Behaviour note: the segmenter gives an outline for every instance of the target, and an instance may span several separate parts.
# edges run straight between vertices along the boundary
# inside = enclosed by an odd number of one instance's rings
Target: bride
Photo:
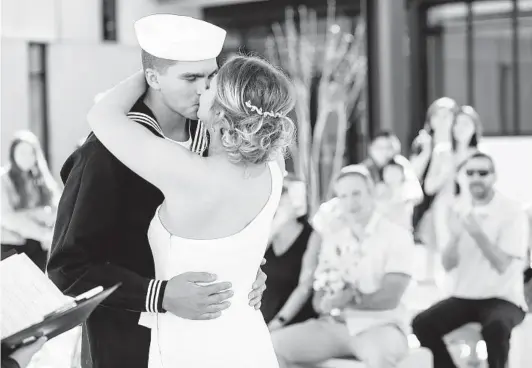
[[[265,61],[255,57],[237,56],[226,62],[201,97],[198,116],[208,127],[210,134],[209,158],[202,158],[171,141],[158,138],[139,125],[130,121],[126,115],[133,105],[145,91],[145,79],[142,72],[138,72],[109,91],[89,112],[88,119],[94,133],[110,152],[129,168],[161,190],[165,199],[154,215],[148,233],[158,279],[167,279],[184,272],[203,269],[231,282],[234,293],[229,306],[218,319],[207,320],[186,320],[168,313],[141,317],[152,330],[149,368],[187,367],[202,368],[220,367],[233,368],[274,368],[278,366],[267,326],[260,311],[249,308],[247,293],[254,281],[266,248],[273,216],[280,200],[284,169],[284,153],[294,136],[294,123],[286,116],[295,105],[291,82],[283,73]]]

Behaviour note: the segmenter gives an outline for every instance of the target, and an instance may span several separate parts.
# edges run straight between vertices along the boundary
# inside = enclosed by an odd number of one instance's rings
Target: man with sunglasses
[[[463,170],[467,177],[472,204],[467,210],[453,211],[450,221],[451,240],[442,253],[443,266],[448,271],[454,270],[451,297],[441,301],[417,316],[412,323],[413,330],[422,345],[432,350],[434,357],[434,368],[455,367],[451,357],[445,346],[443,337],[450,332],[468,323],[476,322],[482,326],[481,333],[487,347],[488,355],[488,364],[490,368],[504,368],[508,359],[511,331],[523,321],[527,307],[524,296],[523,271],[527,254],[528,236],[528,222],[526,214],[521,205],[505,197],[494,188],[496,174],[493,159],[484,153],[477,152],[464,162],[459,171]]]

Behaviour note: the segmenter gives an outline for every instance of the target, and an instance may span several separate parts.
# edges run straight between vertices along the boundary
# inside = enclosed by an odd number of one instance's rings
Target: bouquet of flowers
[[[332,268],[328,268],[316,273],[314,282],[313,287],[315,291],[322,291],[326,294],[330,294],[333,295],[337,293],[342,291],[346,286],[346,282],[339,269]]]
[[[351,300],[350,296],[357,287],[357,265],[359,258],[357,253],[352,248],[343,252],[336,248],[336,256],[333,261],[330,257],[321,260],[315,273],[313,288],[320,299],[319,304],[319,309],[324,312],[330,312],[332,315],[339,314],[341,308]]]

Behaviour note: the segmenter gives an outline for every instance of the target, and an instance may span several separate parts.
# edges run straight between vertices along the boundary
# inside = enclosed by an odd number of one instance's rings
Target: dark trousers
[[[139,313],[99,306],[93,312],[83,326],[82,345],[82,368],[144,368],[148,366],[151,330],[138,324]]]
[[[489,368],[505,368],[508,357],[512,329],[523,321],[526,313],[514,304],[501,299],[491,299],[477,300],[452,298],[441,301],[415,317],[412,323],[413,331],[422,345],[432,351],[434,358],[434,368],[452,368],[456,367],[446,347],[443,338],[446,334],[468,323],[480,323],[482,327],[481,333],[487,347]]]

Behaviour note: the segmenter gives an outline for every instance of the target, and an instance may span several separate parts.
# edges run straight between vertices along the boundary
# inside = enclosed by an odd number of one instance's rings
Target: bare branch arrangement
[[[354,34],[341,31],[341,27],[337,24],[335,0],[328,0],[325,36],[319,34],[316,12],[303,6],[298,8],[299,28],[296,24],[294,9],[286,8],[284,25],[276,24],[272,25],[273,35],[266,40],[266,52],[269,59],[289,73],[294,83],[297,100],[295,111],[298,125],[297,143],[291,149],[296,174],[307,183],[308,211],[310,215],[314,214],[323,200],[330,196],[332,182],[344,163],[343,159],[346,149],[346,133],[349,127],[349,117],[361,99],[366,83],[367,62],[364,35],[366,26],[362,20],[357,20]],[[332,174],[325,179],[321,163],[324,136],[329,118],[333,113],[337,119],[336,142],[332,167]],[[311,96],[313,80],[319,78],[317,94],[317,117],[315,122],[311,122]]]

